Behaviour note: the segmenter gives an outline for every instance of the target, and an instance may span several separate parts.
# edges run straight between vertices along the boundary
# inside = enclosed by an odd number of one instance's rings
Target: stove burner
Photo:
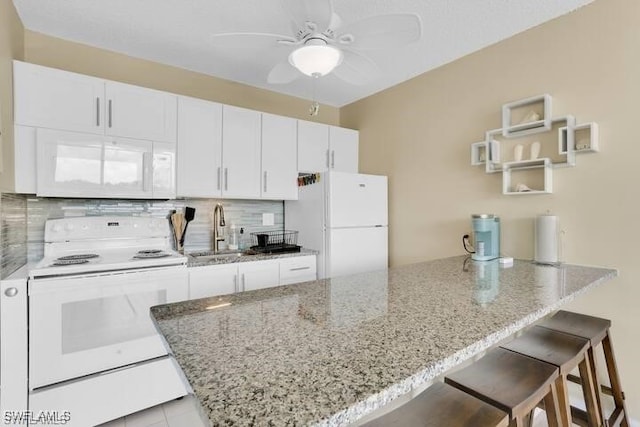
[[[63,259],[62,258],[55,260],[52,264],[52,266],[64,266],[71,265],[84,264],[89,262],[89,260],[87,259],[78,258],[72,259]]]
[[[70,255],[57,258],[56,261],[82,260],[86,260],[94,258],[96,258],[100,255],[94,254],[78,254],[74,255]]]
[[[149,249],[145,250],[142,250],[138,251],[138,254],[155,254],[162,253],[162,250],[158,249]]]
[[[154,252],[147,252],[141,251],[134,255],[133,258],[138,259],[146,259],[161,258],[171,256],[171,254],[164,252],[160,251]]]

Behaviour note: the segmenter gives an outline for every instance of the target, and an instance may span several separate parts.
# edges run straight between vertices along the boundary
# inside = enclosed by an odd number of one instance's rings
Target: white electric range
[[[188,299],[187,257],[173,250],[170,227],[167,219],[146,217],[80,217],[51,220],[46,222],[44,258],[29,272],[29,409],[33,411],[69,411],[71,425],[85,426],[99,424],[187,394],[188,388],[151,319],[149,309],[153,306]]]

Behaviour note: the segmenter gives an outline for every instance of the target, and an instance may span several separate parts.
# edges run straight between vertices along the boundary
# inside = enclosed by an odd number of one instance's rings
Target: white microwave
[[[37,129],[36,134],[37,181],[36,192],[37,196],[70,197],[138,198],[145,199],[175,197],[175,144],[165,143],[45,129]]]

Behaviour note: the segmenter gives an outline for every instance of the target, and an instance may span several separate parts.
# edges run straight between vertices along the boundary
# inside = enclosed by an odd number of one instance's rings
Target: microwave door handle
[[[143,192],[148,193],[150,190],[150,185],[152,178],[152,172],[151,168],[152,160],[152,152],[143,152]]]

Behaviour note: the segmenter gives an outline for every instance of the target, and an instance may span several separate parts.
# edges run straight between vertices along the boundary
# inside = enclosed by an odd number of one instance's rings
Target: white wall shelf
[[[548,93],[542,95],[533,97],[508,103],[502,106],[502,133],[504,137],[516,137],[536,133],[544,132],[550,130],[552,123],[551,119],[552,103],[552,98]]]
[[[582,124],[575,126],[575,151],[578,153],[595,152],[599,152],[599,133],[598,124],[594,122]]]
[[[557,131],[558,133],[558,140],[559,154],[566,156],[566,160],[563,162],[557,162],[553,164],[554,168],[571,167],[576,165],[574,148],[575,146],[575,135],[576,121],[575,117],[571,115],[557,118],[552,120],[552,124],[563,124],[564,126],[559,127]]]
[[[577,125],[575,117],[571,115],[551,118],[552,99],[549,93],[516,101],[502,105],[502,128],[485,131],[485,141],[473,143],[471,147],[471,165],[485,165],[485,173],[503,173],[503,195],[546,194],[552,193],[552,170],[556,168],[571,167],[576,165],[575,153],[598,152],[598,124],[593,122]],[[508,161],[508,157],[521,159],[519,145],[534,156],[544,156],[535,159]],[[541,151],[532,153],[534,147],[542,141]],[[528,136],[546,132],[548,135]],[[557,153],[555,147],[555,135],[557,135]],[[513,148],[514,156],[508,155]],[[501,149],[505,153],[506,157],[501,156]]]
[[[547,194],[552,193],[552,164],[550,158],[543,158],[532,160],[526,160],[515,162],[507,162],[503,164],[503,195],[516,195]],[[541,172],[534,177],[526,176],[520,173],[530,171],[538,168]],[[530,190],[524,191],[518,191],[519,185],[524,185]],[[516,174],[520,177],[515,179]],[[536,181],[535,185],[530,183]],[[543,181],[540,183],[540,177]]]
[[[485,163],[485,173],[494,173],[501,172],[501,161],[500,144],[493,138],[497,135],[502,134],[502,128],[490,130],[485,133],[485,141],[487,153],[488,153],[487,160]]]
[[[471,149],[471,166],[484,165],[486,162],[487,154],[488,150],[487,149],[487,145],[486,141],[477,142],[472,144]]]

